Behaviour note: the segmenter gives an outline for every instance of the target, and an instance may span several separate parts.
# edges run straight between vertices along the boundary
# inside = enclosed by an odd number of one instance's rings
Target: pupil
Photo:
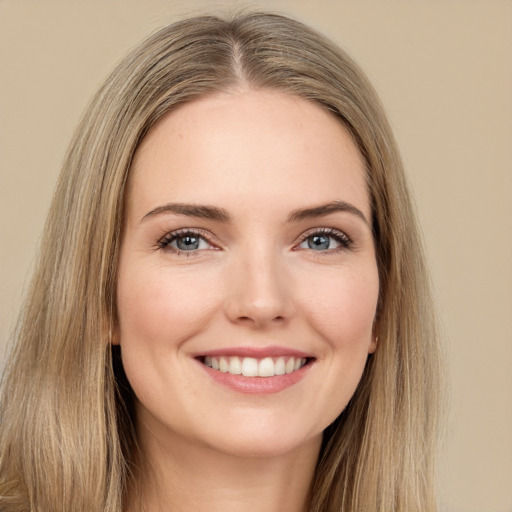
[[[329,237],[324,235],[314,235],[308,239],[308,244],[309,248],[316,250],[323,249],[328,249],[329,247]]]
[[[199,238],[195,236],[183,236],[177,239],[177,247],[181,250],[193,250],[198,249],[199,243]]]

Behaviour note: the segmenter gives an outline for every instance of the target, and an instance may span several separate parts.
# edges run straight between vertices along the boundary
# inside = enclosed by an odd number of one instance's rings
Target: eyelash
[[[317,251],[310,249],[312,253],[318,253],[315,255],[338,253],[352,248],[353,242],[351,238],[343,232],[333,228],[313,228],[301,235],[299,245],[300,245],[306,241],[311,237],[317,235],[326,236],[333,239],[339,243],[339,247],[328,249],[321,251]]]
[[[184,256],[188,257],[195,256],[203,249],[186,250],[181,250],[175,247],[171,247],[172,242],[180,238],[188,236],[193,237],[200,238],[216,250],[218,248],[208,239],[212,237],[206,230],[185,228],[168,233],[158,240],[157,245],[159,249],[173,253],[179,256]],[[312,253],[319,253],[315,255],[338,253],[350,249],[353,245],[353,241],[344,232],[331,228],[313,228],[304,233],[300,236],[299,243],[294,246],[294,250],[301,250],[299,246],[313,236],[316,235],[326,236],[335,240],[339,245],[339,247],[318,251],[310,249]]]
[[[199,229],[192,229],[186,228],[168,233],[161,238],[157,243],[158,248],[165,251],[171,252],[179,256],[184,256],[189,257],[198,255],[200,249],[184,251],[174,247],[171,247],[171,243],[180,238],[188,236],[201,239],[205,241],[216,249],[215,245],[209,241],[210,236],[207,231]]]

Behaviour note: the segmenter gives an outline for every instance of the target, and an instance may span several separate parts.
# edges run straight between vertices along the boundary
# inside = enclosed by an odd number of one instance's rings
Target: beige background
[[[443,509],[452,512],[512,512],[512,2],[503,0],[427,1],[322,1],[260,1],[249,5],[286,13],[313,25],[340,43],[362,64],[382,96],[399,141],[415,192],[429,253],[450,366],[451,404],[442,456],[441,480]],[[30,273],[43,222],[65,148],[87,100],[114,63],[147,34],[171,20],[197,12],[202,5],[211,10],[247,3],[190,1],[0,1],[0,348],[3,352]]]

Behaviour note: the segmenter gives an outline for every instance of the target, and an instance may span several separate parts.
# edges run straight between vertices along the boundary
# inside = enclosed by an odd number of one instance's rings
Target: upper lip
[[[206,356],[215,357],[225,356],[230,357],[250,357],[260,359],[267,357],[281,357],[314,358],[312,354],[287,347],[274,346],[260,347],[253,347],[248,346],[244,347],[229,347],[205,351],[195,354],[194,357],[202,357]]]

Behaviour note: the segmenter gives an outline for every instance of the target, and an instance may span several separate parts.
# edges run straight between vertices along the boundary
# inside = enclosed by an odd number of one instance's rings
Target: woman
[[[433,478],[437,414],[439,356],[429,286],[419,237],[397,149],[379,101],[363,74],[345,53],[304,25],[276,15],[248,14],[228,20],[202,16],[168,26],[140,45],[120,64],[94,98],[71,143],[44,233],[40,258],[20,324],[17,343],[3,382],[0,442],[0,510],[18,511],[261,510],[318,511],[436,511]]]

